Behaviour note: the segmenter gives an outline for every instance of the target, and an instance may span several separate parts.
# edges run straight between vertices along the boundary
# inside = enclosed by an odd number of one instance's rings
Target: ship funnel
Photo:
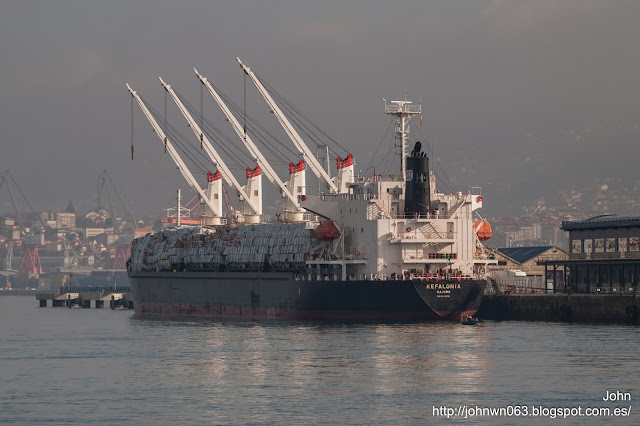
[[[410,156],[406,160],[407,170],[405,190],[405,214],[412,214],[416,213],[423,214],[428,214],[430,211],[431,198],[430,200],[429,161],[428,156],[422,152],[422,144],[418,140],[415,144]]]

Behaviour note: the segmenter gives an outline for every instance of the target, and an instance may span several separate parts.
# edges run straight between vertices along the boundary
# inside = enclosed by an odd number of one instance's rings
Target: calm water
[[[550,423],[550,418],[485,417],[471,420],[434,417],[433,405],[502,407],[519,404],[554,407],[633,407],[631,417],[572,418],[567,422],[599,424],[603,421],[625,424],[640,424],[640,360],[640,327],[513,322],[486,322],[474,327],[448,323],[408,324],[339,324],[306,322],[174,321],[137,319],[128,311],[39,308],[34,297],[0,296],[0,423],[102,423],[265,424],[419,424],[436,422],[459,423]],[[605,402],[601,400],[606,390],[632,393],[632,402]]]

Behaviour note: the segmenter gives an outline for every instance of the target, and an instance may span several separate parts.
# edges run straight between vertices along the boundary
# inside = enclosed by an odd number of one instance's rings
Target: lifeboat
[[[492,230],[490,225],[488,221],[482,219],[474,222],[474,228],[476,232],[477,236],[480,241],[485,241],[492,237]]]
[[[325,241],[332,241],[340,236],[340,232],[338,228],[334,225],[332,221],[328,220],[321,223],[316,227],[315,231],[315,235],[318,240]]]

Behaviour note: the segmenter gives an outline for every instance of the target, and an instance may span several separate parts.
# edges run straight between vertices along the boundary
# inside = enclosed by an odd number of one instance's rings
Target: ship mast
[[[412,102],[406,100],[406,97],[404,101],[385,101],[385,113],[395,116],[397,124],[396,125],[396,139],[400,140],[401,152],[401,171],[400,175],[403,182],[407,180],[406,171],[406,164],[407,136],[410,130],[409,122],[414,115],[421,114],[421,105],[412,105]]]

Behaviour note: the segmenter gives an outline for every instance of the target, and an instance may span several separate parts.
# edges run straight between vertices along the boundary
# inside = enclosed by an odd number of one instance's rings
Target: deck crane
[[[231,125],[238,136],[243,142],[259,166],[265,173],[270,182],[279,187],[282,193],[288,200],[285,215],[286,220],[291,221],[303,221],[304,210],[300,208],[299,200],[293,196],[290,190],[294,188],[294,185],[289,184],[289,188],[283,183],[249,136],[231,112],[220,96],[206,78],[204,77],[194,68],[193,70],[202,83],[208,90],[225,115]],[[292,171],[290,166],[290,172]]]
[[[164,88],[171,96],[180,111],[187,121],[194,134],[201,142],[205,150],[212,161],[221,172],[222,177],[229,185],[237,190],[243,202],[249,208],[243,208],[245,223],[260,223],[262,212],[262,194],[260,178],[262,177],[258,174],[254,177],[249,172],[247,176],[248,180],[246,188],[241,186],[225,163],[186,108],[170,85],[166,84],[163,79],[159,77],[160,82]]]
[[[338,187],[329,175],[306,145],[289,121],[250,68],[244,65],[238,57],[236,59],[245,73],[249,76],[256,87],[265,100],[288,135],[315,175],[326,182],[331,192],[338,193],[340,192]]]
[[[210,199],[203,191],[196,180],[178,154],[158,123],[154,118],[136,91],[133,90],[127,82],[126,86],[131,94],[138,104],[158,136],[165,144],[167,151],[176,164],[181,173],[190,185],[200,196],[210,210],[211,216],[205,216],[205,225],[217,225],[221,223],[222,201],[220,180],[217,178],[218,193],[214,194],[215,190],[210,190],[214,185],[214,179],[208,179],[208,192],[211,197]],[[218,195],[217,199],[215,203],[211,199],[214,195]]]

